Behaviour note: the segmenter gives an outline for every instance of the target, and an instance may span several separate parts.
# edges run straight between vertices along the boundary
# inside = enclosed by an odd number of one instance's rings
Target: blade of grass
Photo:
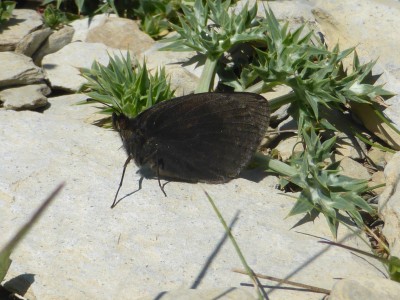
[[[48,197],[34,214],[31,218],[17,233],[6,245],[0,252],[0,282],[3,280],[6,274],[11,263],[11,259],[9,258],[12,252],[19,243],[26,235],[32,227],[38,220],[45,210],[51,203],[59,193],[63,187],[64,187],[65,183],[61,183]]]
[[[296,282],[278,278],[257,273],[254,273],[255,276],[262,279],[266,279],[271,281],[275,281],[280,283],[294,286],[306,289],[312,292],[319,293],[321,293],[329,295],[332,292],[329,290],[317,287]],[[239,269],[233,269],[232,271],[236,273],[244,274],[248,274],[244,271]]]
[[[219,211],[213,200],[205,190],[204,192],[205,194],[213,208],[218,217],[233,245],[247,273],[250,278],[254,283],[254,285],[256,288],[259,299],[263,299],[262,293],[267,300],[267,297],[260,283],[252,270],[247,263],[245,258],[232,234],[230,229],[227,225],[223,217]]]

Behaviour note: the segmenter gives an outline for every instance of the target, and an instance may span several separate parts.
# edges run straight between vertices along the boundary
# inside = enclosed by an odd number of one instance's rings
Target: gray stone
[[[136,55],[144,51],[149,48],[154,44],[154,40],[148,35],[139,29],[138,25],[135,21],[124,18],[110,17],[112,18],[107,18],[103,24],[89,30],[86,40],[85,42],[102,43],[111,48],[122,49],[128,50]]]
[[[164,67],[170,79],[171,85],[172,88],[176,89],[176,96],[186,95],[194,92],[199,83],[199,78],[201,74],[202,67],[199,68],[201,72],[196,71],[192,63],[188,63],[189,61],[196,53],[191,51],[187,52],[159,51],[159,49],[165,46],[165,43],[155,43],[148,49],[138,55],[139,62],[145,61],[147,66],[153,73],[161,67]]]
[[[340,280],[335,284],[333,288],[329,297],[329,300],[358,300],[362,299],[375,300],[395,300],[399,299],[400,291],[400,284],[394,281],[387,279],[375,277],[358,277],[356,278],[348,278]]]
[[[38,49],[45,40],[52,32],[53,31],[49,28],[45,28],[43,29],[37,30],[25,36],[17,45],[15,51],[16,53],[20,53],[30,57],[32,57],[33,53]]]
[[[72,41],[72,36],[73,38],[74,31],[73,27],[68,26],[64,26],[64,27],[50,35],[43,45],[39,48],[37,52],[34,53],[33,58],[35,64],[40,65],[44,56],[48,54],[56,52],[61,49]]]
[[[365,143],[360,140],[356,136],[347,134],[343,132],[337,134],[336,147],[336,149],[337,153],[343,156],[348,157],[354,160],[361,160],[365,158],[367,151]]]
[[[13,17],[9,19],[6,23],[2,24],[2,28],[0,36],[0,52],[9,51],[13,51],[16,47],[19,42],[27,35],[35,30],[40,27],[43,23],[41,16],[36,11],[28,9],[13,9]]]
[[[391,255],[400,257],[400,241],[399,237],[400,227],[400,190],[399,186],[400,180],[400,152],[397,152],[389,162],[384,170],[386,187],[379,198],[379,211],[385,223],[383,230],[384,235],[388,241]]]
[[[98,14],[100,15],[96,15],[92,18],[84,18],[76,20],[68,24],[74,28],[74,34],[72,40],[72,42],[76,42],[78,41],[82,42],[86,42],[88,31],[101,25],[104,24],[109,17],[116,17],[115,15],[111,14],[112,15],[104,14]]]
[[[297,136],[293,136],[283,140],[276,146],[275,150],[278,151],[278,156],[284,161],[288,160],[294,153],[304,152],[304,149],[303,145]]]
[[[175,96],[181,96],[189,94],[194,92],[199,82],[199,78],[194,75],[188,71],[184,68],[178,65],[166,65],[165,68],[166,73],[170,80],[171,88],[175,90]],[[154,73],[155,68],[151,73]]]
[[[386,157],[388,152],[381,150],[377,148],[371,148],[368,152],[368,157],[376,167],[379,170],[383,170],[387,163]]]
[[[195,89],[199,82],[200,77],[203,69],[203,65],[198,63],[195,57],[197,52],[191,51],[184,52],[166,51],[160,51],[160,49],[168,44],[158,42],[138,56],[139,61],[145,60],[147,65],[148,65],[149,69],[155,69],[161,66],[164,66],[168,68],[172,68],[176,66],[180,66],[193,75],[191,77],[193,81],[190,83],[186,83],[185,85],[189,84],[194,87],[193,90]],[[173,72],[170,76],[174,77]],[[189,92],[183,91],[187,94]]]
[[[42,62],[42,66],[45,71],[53,89],[58,89],[75,92],[79,90],[86,81],[80,74],[79,69],[82,68],[89,68],[96,59],[100,64],[107,65],[109,61],[109,55],[126,55],[127,51],[109,48],[102,44],[94,43],[75,42],[70,44],[69,44],[57,52],[45,56]]]
[[[154,295],[147,297],[140,298],[139,300],[152,300],[156,299],[169,300],[208,300],[212,299],[229,300],[253,300],[258,299],[253,296],[247,291],[243,289],[227,287],[228,288],[200,289],[199,290],[193,289],[179,289],[163,293],[160,298],[160,293],[154,293]]]
[[[283,22],[289,22],[289,26],[292,28],[296,28],[305,24],[310,27],[315,28],[315,19],[311,11],[312,7],[313,7],[310,1],[298,0],[294,0],[290,1],[258,1],[258,11],[257,16],[261,17],[265,17],[264,8],[270,7],[274,13],[277,19]],[[240,1],[245,3],[248,1]]]
[[[278,132],[293,132],[297,133],[298,129],[298,125],[297,123],[293,118],[293,117],[289,115],[288,117],[279,123],[277,128]]]
[[[41,68],[37,67],[33,62],[31,58],[24,55],[11,52],[0,52],[0,88],[9,87],[15,85],[20,85],[43,82],[44,76]]]
[[[196,285],[198,290],[236,288],[249,281],[248,276],[231,272],[231,268],[241,268],[241,262],[229,240],[223,241],[225,232],[204,194],[204,188],[211,195],[228,224],[232,224],[232,231],[250,266],[257,272],[330,289],[337,277],[380,276],[380,272],[368,263],[346,250],[317,243],[317,239],[290,230],[302,217],[285,218],[294,204],[293,199],[274,189],[279,180],[272,175],[253,181],[240,177],[226,184],[214,185],[171,182],[165,187],[168,197],[164,197],[156,180],[144,180],[142,190],[122,200],[114,209],[109,209],[119,182],[126,155],[121,147],[122,143],[117,133],[88,124],[86,120],[97,105],[74,105],[85,96],[70,95],[66,97],[49,98],[50,108],[41,114],[29,111],[0,110],[0,157],[4,158],[0,168],[0,205],[2,213],[0,220],[0,249],[4,245],[58,183],[66,180],[66,186],[49,209],[12,254],[13,262],[6,278],[6,282],[20,275],[35,274],[35,279],[29,290],[38,299],[128,299],[153,296],[157,291],[171,291]],[[265,289],[275,299],[320,299],[322,295],[287,289]],[[324,238],[333,239],[323,216],[296,229]],[[135,166],[129,164],[120,196],[137,190],[139,175]],[[366,249],[364,243],[343,226],[339,228],[338,241],[357,248]],[[241,287],[254,296],[254,289]],[[260,176],[257,172],[247,171],[248,175]],[[269,286],[278,284],[261,281]],[[239,211],[239,218],[234,221]]]
[[[368,186],[371,187],[376,187],[374,186],[385,184],[385,179],[384,172],[382,171],[378,171],[374,173],[373,173],[371,177],[371,179],[368,183]],[[377,195],[379,195],[384,191],[385,187],[384,185],[383,187],[375,188],[375,189],[370,192],[372,192]]]
[[[269,101],[276,98],[288,95],[292,90],[290,87],[283,85],[279,85],[275,87],[274,86],[274,90],[263,94],[264,97]],[[289,105],[291,104],[285,104],[287,105],[280,106],[278,109],[271,113],[271,117],[270,122],[273,122],[278,123],[284,120],[289,116],[288,111]]]
[[[361,0],[347,1],[338,1],[310,0],[315,5],[313,13],[318,23],[325,35],[329,46],[332,47],[338,42],[342,50],[352,47],[357,46],[357,51],[361,62],[365,62],[372,61],[378,58],[378,61],[373,70],[373,74],[383,74],[377,83],[385,84],[384,88],[395,93],[397,95],[386,102],[391,106],[384,111],[400,129],[400,56],[392,53],[398,53],[399,49],[400,33],[398,29],[400,26],[399,12],[400,8],[400,2],[395,0],[385,0],[365,1]],[[352,56],[345,60],[345,67],[351,67],[352,63]],[[379,20],[379,26],[377,26],[376,20]]]
[[[36,84],[34,85],[30,85],[11,88],[0,91],[0,101],[2,101],[5,108],[8,109],[20,110],[25,109],[33,109],[45,106],[48,102],[47,101],[46,95],[49,95],[51,92],[50,88],[45,84]]]
[[[366,168],[360,163],[359,163],[348,157],[344,157],[340,155],[334,155],[334,161],[340,161],[341,173],[341,174],[352,178],[369,180],[371,176]]]

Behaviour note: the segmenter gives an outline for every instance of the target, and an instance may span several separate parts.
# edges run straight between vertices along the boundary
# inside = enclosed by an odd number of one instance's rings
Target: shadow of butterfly
[[[176,98],[159,103],[146,110],[133,119],[121,114],[113,113],[113,127],[120,135],[128,157],[125,163],[119,187],[116,193],[112,207],[116,205],[117,197],[122,184],[126,167],[132,158],[140,170],[149,169],[157,176],[161,190],[165,193],[160,182],[160,177],[189,182],[222,183],[226,182],[237,176],[248,163],[259,145],[268,127],[270,113],[267,100],[258,94],[248,93],[199,93]]]

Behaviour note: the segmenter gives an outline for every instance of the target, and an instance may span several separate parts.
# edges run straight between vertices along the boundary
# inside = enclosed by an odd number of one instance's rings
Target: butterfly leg
[[[157,177],[159,186],[161,190],[165,196],[166,198],[167,196],[167,195],[164,189],[164,187],[165,186],[161,185],[161,183],[159,174],[160,164],[162,169],[164,168],[164,163],[162,159],[158,159],[157,157]]]
[[[116,206],[117,202],[117,198],[119,191],[122,186],[123,181],[126,169],[127,166],[132,158],[133,157],[129,155],[126,161],[125,161],[122,174],[119,186],[115,195],[114,201],[113,202],[111,206],[111,208],[114,208]]]

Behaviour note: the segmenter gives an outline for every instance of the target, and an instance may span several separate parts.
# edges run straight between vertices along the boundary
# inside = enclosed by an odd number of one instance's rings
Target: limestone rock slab
[[[35,85],[30,85],[11,88],[0,91],[0,101],[3,102],[3,106],[7,109],[21,110],[24,109],[33,109],[45,106],[48,102],[46,96],[50,94],[51,92],[50,88],[45,84],[33,84]]]
[[[54,53],[45,56],[42,61],[42,66],[50,82],[53,89],[58,89],[75,92],[79,90],[86,81],[82,76],[80,76],[79,68],[90,68],[92,64],[95,60],[104,65],[107,65],[109,61],[109,55],[126,55],[128,51],[113,49],[99,43],[74,42],[65,46],[60,50]]]
[[[53,31],[49,28],[45,28],[43,29],[37,30],[25,36],[17,45],[15,51],[16,53],[20,53],[25,55],[31,57],[52,32]]]
[[[64,26],[64,27],[50,35],[43,45],[34,53],[33,58],[35,64],[40,65],[42,60],[45,55],[56,52],[61,49],[72,41],[72,36],[73,38],[74,31],[73,27],[69,26]]]
[[[82,42],[86,41],[89,30],[90,30],[105,23],[108,18],[111,17],[115,17],[115,15],[111,14],[98,14],[100,15],[96,15],[92,18],[85,18],[76,20],[68,24],[74,28],[74,34],[72,40],[74,42],[78,41]]]
[[[347,1],[336,1],[312,0],[310,1],[314,6],[313,13],[318,24],[321,28],[326,37],[329,46],[332,47],[338,42],[342,50],[356,46],[360,59],[363,63],[377,59],[379,60],[373,70],[374,74],[383,74],[377,83],[385,84],[385,88],[393,92],[397,95],[387,101],[391,106],[384,111],[400,128],[400,56],[393,53],[398,53],[400,45],[400,21],[399,17],[400,11],[400,2],[395,0],[385,0],[365,1],[361,0]],[[352,58],[350,56],[345,65],[351,65]]]
[[[386,185],[385,189],[379,198],[379,210],[385,223],[383,230],[383,233],[388,241],[391,254],[400,258],[400,242],[399,238],[400,226],[400,190],[399,186],[400,182],[400,152],[397,152],[387,164],[384,171]]]
[[[247,171],[227,184],[215,185],[169,182],[165,188],[168,197],[164,197],[156,180],[144,180],[142,189],[121,201],[114,209],[109,209],[119,182],[126,155],[121,147],[122,143],[116,132],[96,127],[85,121],[93,111],[93,105],[75,105],[83,96],[71,95],[67,97],[49,98],[50,108],[43,113],[4,110],[0,111],[0,155],[3,159],[0,167],[0,207],[2,214],[0,220],[1,248],[56,185],[65,180],[67,185],[52,205],[12,255],[13,262],[5,282],[25,274],[36,274],[29,291],[39,299],[128,299],[153,296],[156,291],[162,292],[195,286],[199,289],[216,289],[237,288],[248,281],[247,276],[231,272],[231,268],[242,268],[241,263],[204,193],[204,189],[211,195],[232,230],[250,266],[257,272],[330,289],[338,277],[382,276],[380,272],[364,260],[343,249],[319,244],[315,238],[297,233],[299,231],[331,239],[330,231],[323,217],[291,230],[301,217],[285,218],[294,204],[294,200],[275,189],[278,179],[273,176],[264,176],[256,171]],[[266,289],[272,299],[321,299],[320,295],[288,289]],[[125,195],[137,190],[139,177],[135,166],[129,164],[120,194]],[[364,243],[350,234],[346,227],[340,227],[338,241],[363,250]],[[254,296],[253,288],[248,288],[249,293]],[[268,287],[277,283],[264,282]]]
[[[24,55],[12,52],[0,52],[0,88],[8,87],[16,85],[21,85],[42,82],[44,79],[44,75],[42,69],[36,66],[33,62],[31,58]]]
[[[136,55],[144,51],[153,45],[154,41],[151,37],[141,30],[136,22],[130,19],[114,17],[110,17],[102,24],[94,28],[89,30],[86,40],[87,42],[102,43],[109,47],[113,48],[129,50]]]
[[[140,298],[140,300],[152,300],[156,299],[161,296],[161,300],[205,300],[209,299],[230,300],[256,300],[257,298],[252,295],[247,291],[243,289],[234,288],[228,287],[229,288],[201,289],[198,290],[194,289],[179,289],[163,293],[162,296],[156,293],[152,296]]]
[[[361,179],[368,180],[372,177],[371,176],[366,168],[360,163],[348,157],[345,157],[338,154],[334,155],[334,161],[340,161],[341,174],[356,179]]]
[[[0,52],[7,51],[13,51],[18,43],[27,35],[35,30],[43,24],[42,17],[35,10],[25,9],[14,9],[12,18],[9,19],[6,23],[2,24],[2,28],[0,36]]]
[[[357,300],[361,299],[376,300],[398,300],[400,293],[400,283],[395,282],[388,279],[374,277],[370,278],[362,277],[356,278],[351,278],[340,280],[334,287],[329,297],[330,300]]]

